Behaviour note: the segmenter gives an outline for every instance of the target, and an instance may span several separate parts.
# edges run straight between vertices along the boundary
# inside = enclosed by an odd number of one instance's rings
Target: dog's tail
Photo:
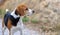
[[[7,12],[10,10],[6,9],[6,13]]]

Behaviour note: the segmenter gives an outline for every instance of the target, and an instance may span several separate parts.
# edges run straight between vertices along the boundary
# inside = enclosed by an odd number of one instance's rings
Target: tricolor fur
[[[7,27],[9,31],[9,35],[13,35],[15,31],[18,31],[16,30],[20,31],[20,35],[23,35],[23,24],[22,19],[24,16],[25,15],[31,15],[35,12],[34,11],[30,9],[24,4],[21,4],[17,6],[16,9],[12,10],[14,11],[10,13],[8,10],[9,9],[6,9],[6,13],[3,19],[2,24],[2,35],[4,35],[4,32]]]

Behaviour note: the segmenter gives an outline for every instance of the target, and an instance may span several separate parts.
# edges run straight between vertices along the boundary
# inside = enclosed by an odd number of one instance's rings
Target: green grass
[[[30,21],[28,17],[26,15],[22,20],[24,21],[22,22],[26,22]],[[35,19],[32,19],[31,22],[34,23],[38,23],[39,21]]]
[[[4,9],[0,9],[0,17],[3,17],[5,13],[5,10]]]
[[[0,15],[3,14],[5,14],[5,10],[1,9],[0,10]]]
[[[0,16],[2,14],[3,10],[1,8],[0,11]]]
[[[38,23],[39,21],[35,19],[32,19],[31,22],[34,23]]]
[[[24,23],[25,22],[28,22],[29,20],[30,19],[26,16],[22,19]]]

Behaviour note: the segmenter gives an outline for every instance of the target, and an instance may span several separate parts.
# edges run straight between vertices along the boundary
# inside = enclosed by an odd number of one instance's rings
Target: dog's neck
[[[15,10],[12,12],[11,11],[11,15],[15,18],[17,18],[21,16],[17,14]]]

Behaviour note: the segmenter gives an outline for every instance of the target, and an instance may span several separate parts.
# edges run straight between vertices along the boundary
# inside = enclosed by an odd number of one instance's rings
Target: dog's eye
[[[28,8],[24,9],[27,10],[28,10]]]

